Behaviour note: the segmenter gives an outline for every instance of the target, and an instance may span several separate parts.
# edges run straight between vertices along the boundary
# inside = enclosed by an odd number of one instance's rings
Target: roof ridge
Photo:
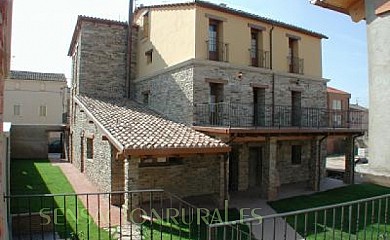
[[[291,24],[258,15],[258,14],[251,13],[243,10],[237,9],[223,5],[210,2],[202,0],[193,0],[191,1],[167,4],[145,5],[137,8],[137,9],[154,8],[182,6],[194,5],[198,4],[202,6],[215,8],[217,10],[227,11],[229,13],[243,16],[249,18],[255,19],[257,20],[266,22],[270,24],[275,25],[297,31],[320,38],[329,39],[326,35],[310,30]]]

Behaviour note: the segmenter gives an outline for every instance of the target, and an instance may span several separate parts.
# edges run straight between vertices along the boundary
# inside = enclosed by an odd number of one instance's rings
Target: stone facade
[[[79,70],[75,75],[77,88],[78,87],[77,93],[93,97],[106,98],[121,98],[125,96],[126,77],[127,41],[127,24],[120,25],[116,24],[111,25],[95,23],[86,21],[82,23],[79,38],[77,50],[78,50],[77,58],[78,62],[74,68]]]
[[[72,156],[72,163],[81,171],[85,172],[86,176],[95,184],[96,184],[101,191],[108,191],[119,190],[112,187],[112,177],[114,177],[111,169],[116,166],[116,162],[112,160],[113,150],[111,145],[108,140],[103,140],[103,134],[95,124],[80,107],[76,104],[75,115],[75,119],[71,134],[72,142],[71,154]],[[93,159],[87,159],[87,138],[93,139]]]

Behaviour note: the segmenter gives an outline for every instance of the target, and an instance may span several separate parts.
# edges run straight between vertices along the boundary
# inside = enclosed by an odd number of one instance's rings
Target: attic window
[[[151,64],[153,61],[153,49],[146,51],[145,54],[146,58],[146,62],[147,64]]]

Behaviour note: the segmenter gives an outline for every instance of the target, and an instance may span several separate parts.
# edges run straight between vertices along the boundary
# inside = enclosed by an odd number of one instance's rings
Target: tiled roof
[[[350,93],[344,91],[331,87],[327,87],[327,92],[330,93],[334,93],[341,94],[350,95]]]
[[[92,115],[104,129],[108,131],[111,136],[116,141],[123,146],[126,151],[134,149],[143,150],[170,149],[213,149],[213,151],[220,148],[220,152],[227,152],[229,147],[221,141],[210,137],[202,133],[196,131],[189,127],[182,124],[176,123],[165,118],[153,111],[148,109],[140,104],[126,99],[105,101],[82,96],[77,96],[75,100],[85,108],[86,112]]]
[[[53,81],[66,82],[66,78],[64,74],[52,73],[33,72],[27,71],[11,71],[9,77],[10,79],[25,80],[32,80],[49,81]]]
[[[204,7],[213,9],[219,11],[225,12],[236,15],[256,20],[277,26],[300,32],[305,34],[320,38],[324,38],[327,39],[328,37],[320,33],[309,30],[290,24],[264,17],[254,14],[240,10],[232,8],[222,4],[218,5],[213,3],[201,0],[192,0],[191,2],[187,2],[167,4],[144,6],[137,8],[140,9],[158,8],[167,7],[174,7],[187,6],[196,5]]]

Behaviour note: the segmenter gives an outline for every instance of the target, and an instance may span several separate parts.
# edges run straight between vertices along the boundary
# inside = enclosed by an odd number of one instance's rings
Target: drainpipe
[[[320,190],[320,186],[321,172],[321,146],[323,142],[328,136],[329,135],[327,135],[323,136],[318,142],[318,145],[317,145],[319,153],[318,151],[318,155],[317,158],[318,170],[318,174],[317,172],[318,176],[317,187],[318,191]]]
[[[127,45],[128,43],[127,50],[128,50],[127,55],[127,62],[126,67],[127,65],[126,80],[126,97],[128,98],[132,98],[134,97],[132,93],[131,84],[131,73],[132,53],[132,34],[133,14],[133,0],[129,0],[129,5],[128,22],[128,26],[127,39],[128,37]]]
[[[275,73],[272,71],[272,118],[271,116],[272,122],[272,126],[274,126],[275,110]],[[272,25],[272,26],[269,33],[270,45],[269,43],[270,51],[270,70],[274,70],[273,69],[273,35],[274,25]]]

